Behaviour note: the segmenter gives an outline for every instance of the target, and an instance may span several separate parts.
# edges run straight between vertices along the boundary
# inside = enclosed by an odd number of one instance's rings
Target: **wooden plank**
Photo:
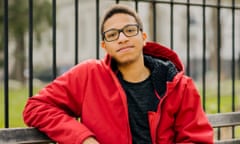
[[[209,114],[207,115],[210,122],[214,128],[220,127],[224,127],[231,126],[240,125],[240,112],[227,112],[229,113],[225,113]]]
[[[3,128],[5,129],[0,129],[0,143],[8,144],[15,143],[23,144],[23,143],[27,144],[42,143],[53,143],[53,141],[51,140],[44,134],[35,128]]]
[[[227,140],[223,140],[215,141],[214,144],[240,144],[240,139],[231,139]]]

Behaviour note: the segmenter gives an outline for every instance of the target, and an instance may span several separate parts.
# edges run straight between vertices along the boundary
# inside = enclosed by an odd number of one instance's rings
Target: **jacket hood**
[[[148,55],[158,59],[167,60],[171,61],[175,66],[179,72],[182,71],[184,71],[184,67],[180,59],[177,54],[173,50],[162,45],[158,43],[154,42],[147,42],[145,46],[143,48],[143,53],[146,55]],[[104,60],[105,61],[107,65],[111,65],[112,61],[111,57],[107,54],[107,55]]]
[[[178,71],[184,71],[184,67],[180,59],[177,54],[173,50],[162,45],[154,42],[147,42],[143,49],[143,53],[159,59],[168,60],[172,62],[174,64]]]

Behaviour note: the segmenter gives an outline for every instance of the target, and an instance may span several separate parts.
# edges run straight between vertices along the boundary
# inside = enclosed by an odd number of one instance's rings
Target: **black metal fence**
[[[91,39],[96,45],[93,50],[97,59],[101,58],[101,51],[99,48],[100,38],[99,29],[100,17],[102,8],[113,3],[125,3],[134,7],[141,15],[145,15],[144,23],[149,34],[149,40],[156,41],[164,44],[177,51],[184,62],[186,69],[186,74],[194,78],[201,93],[203,103],[203,107],[207,113],[219,113],[227,111],[236,111],[240,109],[240,79],[240,43],[240,1],[236,0],[213,0],[209,1],[205,0],[192,1],[188,0],[103,0],[91,0],[87,2],[93,7],[87,13],[93,13],[95,16],[93,32],[96,37]],[[9,16],[10,12],[8,7],[15,1],[1,0],[2,6],[1,10],[3,14],[1,22],[3,27],[2,36],[2,48],[0,53],[4,56],[2,70],[3,74],[1,94],[1,102],[0,106],[2,121],[4,121],[3,127],[12,127],[9,122],[13,119],[9,114],[9,110],[15,106],[9,104],[10,99],[9,92],[11,92],[10,85],[11,74],[9,60],[14,59],[9,50],[11,42],[9,36],[11,29],[9,26],[10,21]],[[35,1],[31,0],[26,0],[23,2],[28,3],[28,23],[26,51],[27,53],[27,63],[25,67],[27,70],[27,78],[25,82],[28,91],[26,97],[34,95],[34,83],[36,67],[34,61],[34,29],[34,5]],[[51,49],[49,49],[49,55],[51,55],[51,80],[58,76],[57,53],[59,50],[57,44],[60,42],[57,40],[58,34],[57,30],[58,28],[57,18],[59,7],[57,0],[50,0],[51,7]],[[72,22],[74,31],[72,34],[74,37],[73,56],[73,65],[79,63],[82,54],[80,46],[82,45],[79,40],[82,36],[81,18],[85,13],[78,13],[81,9],[81,5],[87,1],[77,0],[67,1],[74,6],[68,10],[73,10],[74,19]],[[233,128],[231,137],[235,137],[237,132]]]

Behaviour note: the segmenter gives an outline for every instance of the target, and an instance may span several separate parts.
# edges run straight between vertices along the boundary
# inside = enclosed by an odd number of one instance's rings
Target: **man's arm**
[[[176,141],[176,142],[180,142],[203,143],[209,143],[209,144],[213,143],[213,129],[210,124],[204,111],[201,104],[201,99],[196,87],[192,79],[188,79],[186,85],[184,92],[182,96],[182,100],[181,105],[176,117],[175,127],[177,132]]]
[[[86,138],[94,135],[85,125],[77,120],[76,117],[81,117],[81,108],[84,95],[84,87],[86,81],[85,78],[87,78],[86,70],[81,66],[74,69],[64,74],[59,77],[42,89],[39,93],[32,97],[28,99],[27,103],[23,112],[23,116],[25,123],[29,126],[38,128],[41,131],[47,134],[51,139],[60,143],[82,143]],[[81,75],[78,74],[81,73]]]

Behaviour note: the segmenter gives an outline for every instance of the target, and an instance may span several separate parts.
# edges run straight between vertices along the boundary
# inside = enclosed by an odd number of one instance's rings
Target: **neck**
[[[132,83],[140,82],[148,78],[150,74],[150,70],[144,65],[144,61],[143,58],[141,59],[139,59],[139,61],[132,63],[130,63],[118,65],[118,68],[122,75],[124,80],[128,81],[129,82],[134,82]]]

